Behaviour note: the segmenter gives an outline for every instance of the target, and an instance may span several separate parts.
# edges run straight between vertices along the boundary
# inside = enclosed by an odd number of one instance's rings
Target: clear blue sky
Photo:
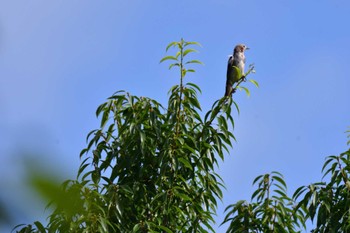
[[[89,131],[99,126],[95,114],[96,107],[117,90],[125,90],[135,95],[151,97],[165,104],[167,100],[167,90],[178,82],[177,72],[167,70],[167,66],[158,62],[164,56],[167,43],[181,39],[200,42],[203,46],[194,57],[204,62],[204,66],[197,67],[197,72],[188,76],[187,81],[197,83],[203,91],[200,100],[204,111],[208,110],[214,101],[224,94],[227,58],[236,43],[244,43],[251,48],[246,54],[248,64],[255,63],[257,73],[251,77],[259,82],[260,88],[247,84],[251,91],[251,97],[247,97],[244,92],[235,93],[235,98],[240,107],[241,115],[235,114],[235,134],[237,141],[219,171],[227,186],[223,202],[219,207],[217,221],[222,222],[224,207],[240,199],[249,199],[252,191],[252,180],[258,175],[275,170],[284,174],[291,193],[297,187],[321,180],[321,168],[326,156],[346,151],[346,136],[344,132],[350,124],[350,78],[349,74],[350,40],[350,2],[346,0],[294,1],[239,1],[229,0],[183,1],[50,1],[39,0],[27,1],[12,0],[0,2],[0,157],[0,198],[6,205],[15,219],[13,225],[45,218],[49,212],[44,212],[45,204],[32,197],[28,188],[24,170],[26,162],[20,155],[23,151],[32,153],[31,161],[39,161],[64,179],[74,178],[80,162],[78,153],[85,147],[85,136]],[[224,232],[225,227],[220,227],[217,232]]]

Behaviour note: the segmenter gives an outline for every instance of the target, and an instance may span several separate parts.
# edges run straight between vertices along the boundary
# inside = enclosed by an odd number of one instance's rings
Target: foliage
[[[167,108],[151,98],[134,96],[124,91],[117,92],[97,108],[96,115],[102,119],[99,128],[90,132],[87,137],[87,148],[83,149],[80,156],[83,160],[79,168],[76,180],[68,180],[58,187],[44,177],[34,177],[33,184],[38,190],[52,200],[48,206],[54,209],[46,226],[37,221],[29,225],[19,225],[14,228],[18,232],[85,232],[214,232],[212,226],[217,205],[217,201],[222,199],[222,181],[216,170],[219,159],[224,159],[224,153],[232,146],[234,121],[231,115],[232,103],[239,112],[237,104],[229,97],[224,97],[214,102],[211,109],[203,115],[197,96],[202,91],[196,84],[183,82],[188,73],[195,72],[191,65],[202,64],[199,60],[189,60],[188,56],[196,51],[192,46],[199,46],[198,42],[188,42],[182,40],[168,44],[166,50],[177,49],[175,55],[165,56],[160,62],[171,61],[168,69],[179,68],[180,83],[170,88]],[[258,176],[253,182],[257,187],[249,202],[243,200],[228,206],[223,224],[230,224],[226,232],[268,232],[299,232],[306,227],[307,219],[317,223],[311,233],[350,232],[350,149],[338,156],[329,156],[322,169],[323,181],[298,188],[290,198],[287,194],[287,186],[282,175],[276,172]],[[245,90],[249,96],[249,89],[240,85],[245,79],[241,79],[233,88]],[[250,66],[246,76],[254,72],[254,66]],[[257,86],[259,85],[255,80],[248,80]]]
[[[55,209],[50,216],[48,225],[44,227],[40,222],[23,227],[19,232],[184,232],[214,232],[212,225],[218,199],[222,199],[222,180],[215,171],[219,159],[224,159],[224,152],[228,150],[234,137],[232,130],[234,123],[231,113],[232,102],[238,108],[231,97],[218,99],[202,118],[200,104],[196,95],[202,91],[194,83],[185,83],[184,80],[190,72],[196,72],[190,65],[203,64],[198,60],[188,59],[189,55],[197,51],[191,47],[200,45],[196,42],[188,42],[182,40],[168,44],[166,50],[177,49],[175,55],[165,56],[160,62],[172,61],[168,68],[179,68],[180,83],[170,88],[167,109],[155,100],[144,97],[137,97],[123,91],[117,92],[97,108],[96,115],[101,118],[100,128],[90,132],[87,137],[87,148],[83,149],[80,155],[83,160],[78,172],[77,180],[67,180],[59,191],[52,187],[46,188],[60,194],[61,198],[54,198],[51,206]]]
[[[281,174],[276,172],[259,176],[254,180],[253,184],[258,184],[258,187],[252,196],[251,204],[246,201],[239,201],[234,204],[230,205],[226,208],[227,214],[223,223],[229,223],[230,224],[227,232],[301,232],[302,229],[306,229],[306,223],[308,219],[315,223],[311,232],[318,233],[333,233],[350,232],[350,149],[338,156],[328,156],[322,168],[323,176],[323,180],[329,179],[329,181],[316,182],[306,186],[302,186],[297,189],[291,198],[287,196],[286,184]]]
[[[223,224],[229,222],[230,224],[227,231],[228,233],[235,232],[264,232],[269,233],[276,232],[281,233],[285,232],[288,233],[299,232],[298,230],[301,226],[305,227],[304,223],[305,221],[305,216],[303,211],[295,209],[296,204],[292,199],[287,196],[287,186],[281,174],[277,172],[271,172],[273,173],[258,176],[253,183],[258,185],[257,190],[252,194],[251,203],[243,200],[239,201],[236,203],[228,206],[225,211],[228,212],[223,223]]]
[[[294,198],[299,198],[303,193],[304,195],[300,202],[299,207],[306,208],[307,210],[308,216],[312,221],[316,220],[316,227],[311,231],[316,233],[337,232],[350,232],[350,182],[349,178],[350,168],[350,150],[349,150],[337,156],[329,156],[324,164],[322,171],[324,174],[323,178],[330,178],[330,182],[319,182],[298,188],[294,194]]]

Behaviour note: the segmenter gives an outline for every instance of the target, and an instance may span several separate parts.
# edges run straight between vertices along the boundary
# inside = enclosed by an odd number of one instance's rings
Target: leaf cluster
[[[258,185],[257,190],[252,194],[251,203],[243,200],[231,205],[226,208],[227,215],[223,223],[229,223],[230,224],[227,232],[300,232],[306,228],[306,223],[309,219],[314,223],[314,227],[310,232],[321,233],[333,233],[350,232],[350,149],[338,156],[332,155],[327,158],[322,168],[323,176],[322,181],[299,187],[296,190],[291,198],[287,196],[287,187],[283,177],[280,173],[274,172],[259,176],[254,180],[253,184]]]
[[[294,199],[300,199],[298,207],[306,209],[309,218],[314,222],[316,222],[315,227],[312,232],[324,233],[327,232],[350,232],[350,183],[349,179],[350,169],[350,150],[349,150],[337,156],[329,156],[326,160],[322,169],[323,174],[323,179],[329,179],[329,181],[324,181],[311,184],[307,186],[303,186],[297,189],[294,195]]]
[[[253,184],[258,186],[256,190],[252,195],[251,202],[249,202],[242,200],[234,204],[228,206],[226,209],[227,214],[224,220],[223,224],[230,223],[227,232],[262,232],[271,233],[276,232],[280,233],[284,232],[288,233],[299,232],[300,225],[305,227],[304,222],[305,217],[303,211],[297,210],[295,208],[295,203],[287,194],[287,186],[281,174],[277,172],[271,172],[273,173],[258,176],[254,181]]]

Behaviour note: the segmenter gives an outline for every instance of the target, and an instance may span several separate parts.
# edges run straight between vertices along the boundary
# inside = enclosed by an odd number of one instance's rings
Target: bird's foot
[[[243,82],[246,82],[247,80],[245,75],[242,75],[242,78],[241,78]]]
[[[236,91],[236,88],[233,88],[230,93],[231,98],[232,96]]]

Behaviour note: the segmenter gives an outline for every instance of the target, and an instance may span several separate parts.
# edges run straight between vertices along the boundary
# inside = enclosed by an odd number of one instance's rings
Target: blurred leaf
[[[250,92],[249,91],[246,87],[240,86],[239,85],[239,89],[243,89],[246,93],[248,97],[250,96]]]
[[[39,231],[39,232],[44,233],[46,233],[46,229],[45,228],[40,222],[36,221],[35,220],[34,224],[37,228]]]
[[[249,81],[255,85],[255,86],[259,88],[259,86],[258,82],[252,79],[249,79]]]

